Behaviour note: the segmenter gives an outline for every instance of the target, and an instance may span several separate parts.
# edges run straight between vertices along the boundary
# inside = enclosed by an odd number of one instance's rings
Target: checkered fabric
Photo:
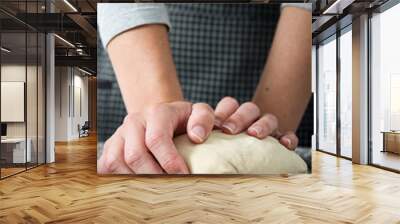
[[[124,105],[118,84],[110,61],[107,53],[102,46],[100,38],[98,38],[97,45],[98,46],[97,53],[97,71],[98,75],[97,80],[97,138],[98,142],[103,142],[109,138],[119,126],[122,122],[126,114],[126,110]]]
[[[223,96],[233,96],[241,102],[250,100],[258,82],[265,63],[267,51],[271,45],[280,10],[279,6],[261,5],[215,5],[211,4],[199,5],[176,4],[168,6],[172,28],[170,34],[171,45],[181,84],[185,97],[194,102],[206,102],[214,106]]]
[[[172,27],[169,34],[174,59],[185,98],[193,102],[206,102],[214,106],[223,96],[233,96],[242,103],[251,99],[263,69],[268,51],[271,45],[280,10],[279,5],[223,4],[167,4]],[[98,41],[98,141],[103,142],[112,134],[121,123],[126,113],[119,89],[110,63],[100,41]],[[310,146],[313,124],[312,105],[309,106],[298,133],[301,145]]]

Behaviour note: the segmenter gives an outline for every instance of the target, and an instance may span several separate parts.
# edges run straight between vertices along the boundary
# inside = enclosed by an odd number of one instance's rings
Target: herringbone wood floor
[[[96,175],[96,140],[92,137],[80,141],[57,145],[57,163],[40,167],[7,179],[0,181],[0,223],[146,223],[246,223],[250,222],[273,223],[400,223],[400,175],[367,166],[352,165],[349,161],[336,158],[332,156],[316,152],[313,155],[313,175],[283,176],[201,176],[180,178],[176,177],[134,177],[126,176],[100,177]]]

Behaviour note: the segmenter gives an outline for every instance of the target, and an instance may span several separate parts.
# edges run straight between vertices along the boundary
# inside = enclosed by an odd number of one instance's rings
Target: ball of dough
[[[195,144],[190,141],[187,135],[183,135],[173,138],[178,151],[182,155],[188,166],[192,174],[284,174],[307,173],[307,164],[293,151],[288,150],[273,137],[268,137],[261,140],[243,133],[236,135],[231,135],[225,134],[220,131],[213,131],[205,142],[201,144]]]

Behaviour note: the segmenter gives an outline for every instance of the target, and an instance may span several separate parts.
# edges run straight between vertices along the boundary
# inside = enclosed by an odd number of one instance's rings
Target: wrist
[[[128,113],[133,112],[142,112],[149,108],[163,103],[167,103],[179,101],[183,101],[184,99],[180,86],[178,81],[163,80],[157,79],[159,80],[141,80],[143,84],[137,87],[132,93],[128,94],[123,94],[123,96],[129,96],[129,98],[124,98],[125,105]]]

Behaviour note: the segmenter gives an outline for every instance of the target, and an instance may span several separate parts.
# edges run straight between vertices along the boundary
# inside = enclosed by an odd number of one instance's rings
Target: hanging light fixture
[[[3,47],[0,48],[1,50],[2,51],[8,53],[12,52],[11,51],[10,49]]]
[[[77,8],[76,8],[67,0],[63,0],[65,4],[69,6],[69,8],[71,8],[74,12],[78,12]]]

